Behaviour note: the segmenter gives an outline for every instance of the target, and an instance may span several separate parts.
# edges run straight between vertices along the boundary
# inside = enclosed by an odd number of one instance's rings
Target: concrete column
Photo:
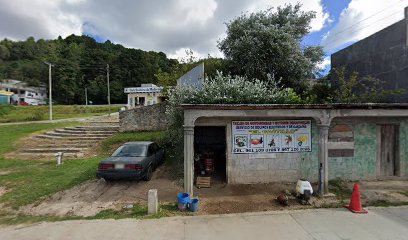
[[[184,191],[190,194],[190,196],[193,196],[193,191],[194,173],[194,169],[193,171],[194,165],[194,126],[184,126]]]
[[[321,183],[320,181],[321,179],[319,178],[319,190],[320,194],[327,194],[328,192],[328,182],[329,178],[328,173],[328,150],[327,146],[328,138],[329,125],[318,125],[319,133],[319,169],[321,164],[323,168],[323,175],[322,173],[323,178]],[[320,189],[320,187],[323,182],[323,189]]]

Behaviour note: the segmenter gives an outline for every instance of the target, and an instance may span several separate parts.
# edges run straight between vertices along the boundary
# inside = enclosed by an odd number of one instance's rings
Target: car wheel
[[[146,174],[144,178],[145,181],[150,181],[152,177],[153,173],[152,166],[149,166],[147,170]]]
[[[113,181],[111,178],[104,178],[105,182],[109,183]]]

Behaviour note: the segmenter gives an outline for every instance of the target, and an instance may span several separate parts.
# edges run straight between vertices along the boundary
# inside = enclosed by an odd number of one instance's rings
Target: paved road
[[[399,207],[397,208],[383,208],[369,209],[369,214],[361,215],[353,214],[343,209],[329,209],[283,212],[274,212],[242,214],[211,216],[177,217],[152,220],[103,220],[81,221],[70,221],[50,223],[42,223],[37,225],[4,227],[0,228],[0,239],[12,240],[17,239],[21,240],[28,239],[34,240],[61,239],[79,239],[83,240],[92,239],[135,239],[139,240],[150,239],[169,239],[173,240],[184,239],[192,240],[205,239],[221,239],[225,240],[232,239],[237,240],[244,239],[263,240],[261,239],[295,240],[322,239],[320,240],[355,239],[362,240],[366,239],[373,240],[381,239],[408,240],[408,207]]]

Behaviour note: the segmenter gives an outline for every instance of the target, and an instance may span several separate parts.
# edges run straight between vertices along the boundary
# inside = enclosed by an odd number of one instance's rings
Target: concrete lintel
[[[317,124],[329,125],[334,118],[349,117],[408,117],[408,110],[400,109],[264,109],[260,110],[226,109],[222,110],[206,109],[184,109],[184,125],[194,125],[196,119],[203,117],[239,117],[268,118],[272,117],[277,118],[312,118],[316,120]]]

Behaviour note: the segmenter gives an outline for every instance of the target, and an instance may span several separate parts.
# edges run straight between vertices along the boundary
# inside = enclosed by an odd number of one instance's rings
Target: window
[[[150,156],[154,154],[155,152],[153,148],[153,145],[150,145],[148,149],[148,156]]]
[[[142,145],[123,145],[117,149],[111,156],[114,157],[141,157],[146,156],[146,146]]]

